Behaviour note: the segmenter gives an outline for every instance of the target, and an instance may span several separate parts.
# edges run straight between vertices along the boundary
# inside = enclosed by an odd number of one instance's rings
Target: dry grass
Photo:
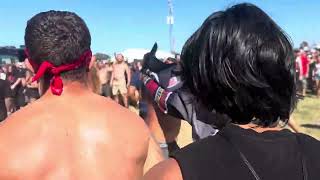
[[[320,140],[320,99],[313,96],[309,96],[311,97],[307,97],[299,102],[297,108],[294,112],[292,117],[300,127],[300,129],[302,132],[314,137]]]

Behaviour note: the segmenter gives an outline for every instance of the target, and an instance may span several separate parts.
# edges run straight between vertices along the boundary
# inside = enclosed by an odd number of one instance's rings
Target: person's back
[[[1,162],[0,179],[4,179],[17,176],[27,179],[133,179],[142,175],[144,164],[148,149],[149,133],[142,120],[110,100],[101,98],[100,96],[92,96],[91,92],[83,92],[80,90],[78,94],[69,94],[66,89],[64,95],[58,98],[50,97],[43,97],[37,102],[25,108],[14,114],[1,124],[0,129],[0,139],[2,146],[0,150],[5,156],[1,158]],[[75,91],[75,86],[71,91]]]
[[[183,178],[184,180],[199,179],[203,180],[210,179],[248,179],[248,177],[254,178],[254,176],[241,156],[243,155],[250,163],[254,170],[261,179],[279,179],[302,180],[304,175],[302,163],[302,154],[306,161],[307,172],[309,179],[315,179],[319,178],[320,158],[313,158],[319,156],[320,142],[309,136],[301,134],[295,134],[287,130],[263,132],[259,133],[251,129],[247,130],[241,128],[235,125],[229,125],[222,130],[215,136],[210,137],[198,143],[193,144],[173,156],[173,157],[179,164]]]
[[[282,130],[281,125],[288,122],[297,102],[293,48],[288,38],[283,31],[264,11],[252,4],[243,3],[231,7],[223,11],[216,12],[209,16],[195,33],[186,42],[181,53],[182,73],[186,86],[197,99],[202,102],[205,110],[214,111],[228,116],[232,120],[225,119],[225,127],[221,128],[216,136],[206,138],[184,148],[170,159],[160,163],[149,171],[144,178],[148,180],[177,180],[181,179],[204,180],[219,179],[223,180],[240,179],[271,180],[289,179],[293,180],[320,179],[320,161],[318,153],[320,149],[320,142],[306,135],[293,133],[287,130]],[[214,117],[208,115],[206,122],[214,122]]]
[[[87,71],[93,63],[90,48],[90,33],[83,20],[74,13],[66,12],[49,11],[35,16],[28,23],[25,38],[28,57],[27,64],[36,74],[33,80],[40,80],[40,88],[42,96],[39,100],[27,107],[22,109],[0,124],[0,139],[1,143],[0,152],[6,156],[0,156],[0,179],[114,179],[138,179],[142,176],[144,169],[150,168],[153,164],[161,159],[160,151],[150,136],[148,129],[141,119],[108,99],[99,96],[90,91],[87,82]]]

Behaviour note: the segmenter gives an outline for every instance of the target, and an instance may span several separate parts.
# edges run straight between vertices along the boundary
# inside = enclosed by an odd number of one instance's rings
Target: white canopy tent
[[[130,63],[132,63],[135,59],[142,60],[144,55],[151,51],[148,49],[128,49],[120,53],[123,54],[126,60]],[[156,54],[156,57],[159,59],[165,59],[170,58],[168,57],[174,58],[174,54],[173,54],[169,52],[158,50]],[[114,59],[116,58],[112,57],[112,61],[116,60]]]

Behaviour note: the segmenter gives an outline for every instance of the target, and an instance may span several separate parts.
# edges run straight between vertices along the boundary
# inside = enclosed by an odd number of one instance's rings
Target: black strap
[[[252,165],[250,163],[246,157],[240,150],[231,140],[231,139],[226,133],[220,132],[221,137],[225,138],[227,141],[228,142],[239,152],[241,158],[248,168],[253,176],[254,176],[255,180],[261,180],[261,179],[254,169]]]
[[[305,155],[304,157],[303,145],[300,137],[299,134],[295,134],[296,139],[297,141],[299,152],[298,151],[301,160],[302,166],[303,180],[308,180],[308,174],[307,169]]]

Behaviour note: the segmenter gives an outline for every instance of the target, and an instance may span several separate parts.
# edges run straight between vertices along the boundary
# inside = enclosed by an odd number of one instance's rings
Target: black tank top
[[[172,157],[179,163],[182,174],[184,180],[232,180],[236,179],[251,180],[320,180],[320,142],[309,136],[302,134],[294,134],[288,130],[276,131],[270,131],[262,133],[258,133],[252,130],[246,130],[234,125],[228,125],[215,136],[212,136],[190,145],[183,149]]]

